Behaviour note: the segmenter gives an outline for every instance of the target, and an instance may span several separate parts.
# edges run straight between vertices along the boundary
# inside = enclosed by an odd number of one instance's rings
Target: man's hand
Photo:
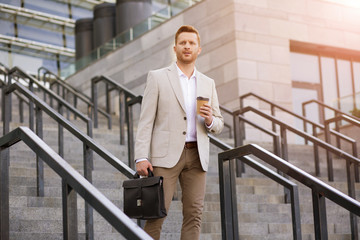
[[[213,117],[212,110],[211,106],[207,104],[205,104],[200,107],[200,116],[205,118],[205,122],[208,126],[211,125],[212,121],[213,121]]]
[[[137,173],[141,176],[148,176],[148,169],[147,171],[148,167],[152,172],[153,170],[153,168],[151,164],[148,160],[143,160],[145,161],[141,161],[137,163],[136,162],[136,167]]]

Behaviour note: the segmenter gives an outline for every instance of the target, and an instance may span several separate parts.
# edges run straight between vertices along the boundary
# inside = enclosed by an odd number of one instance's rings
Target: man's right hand
[[[145,161],[141,161],[137,163],[136,162],[136,167],[137,173],[141,176],[148,176],[148,169],[147,171],[148,167],[152,172],[153,170],[153,168],[151,164],[148,160],[143,160]]]

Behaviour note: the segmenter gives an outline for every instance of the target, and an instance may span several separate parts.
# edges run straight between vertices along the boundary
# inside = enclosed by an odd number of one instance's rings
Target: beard
[[[197,54],[193,52],[190,54],[186,56],[185,54],[181,52],[182,53],[177,53],[176,56],[177,56],[177,60],[185,64],[189,64],[195,62],[197,58]]]

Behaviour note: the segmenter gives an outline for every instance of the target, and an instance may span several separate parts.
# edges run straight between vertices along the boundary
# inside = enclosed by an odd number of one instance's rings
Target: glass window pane
[[[333,107],[337,108],[337,89],[336,78],[335,61],[333,58],[323,57],[321,57],[322,79],[323,83],[322,90],[323,88],[324,99],[324,103]],[[329,110],[325,110],[325,117],[328,118],[334,117],[333,111]]]
[[[4,51],[0,51],[0,63],[1,63],[7,67],[10,67],[9,62],[9,57],[8,59],[9,55],[8,52]]]
[[[67,3],[63,3],[55,1],[43,0],[26,0],[24,6],[24,7],[29,9],[38,11],[43,12],[48,14],[52,14],[58,16],[67,18],[69,17],[69,13]]]
[[[36,28],[29,26],[22,25],[18,25],[18,37],[23,38],[31,40],[40,42],[59,46],[63,46],[63,44],[62,33],[49,31],[42,29]]]
[[[351,69],[350,62],[351,61],[341,60],[337,60],[338,72],[339,83],[340,103],[341,103],[340,107],[342,112],[349,113],[353,108],[352,85]]]
[[[291,76],[293,81],[309,82],[314,83],[320,83],[318,57],[313,55],[302,54],[298,53],[291,53],[290,58],[291,56]]]
[[[21,0],[1,0],[1,3],[3,3],[18,7],[21,7]]]
[[[72,18],[76,20],[80,18],[92,18],[93,16],[93,11],[91,10],[86,9],[72,5]]]
[[[353,62],[354,79],[355,85],[355,92],[358,93],[360,92],[360,62]]]
[[[0,19],[0,34],[6,35],[9,36],[14,36],[14,24],[12,22],[5,20]]]
[[[338,72],[339,82],[340,88],[339,86],[340,97],[349,96],[347,95],[352,95],[352,81],[351,70],[350,61],[342,60],[337,60]]]
[[[353,62],[354,80],[355,84],[356,102],[356,106],[359,110],[360,108],[360,62]]]
[[[66,38],[66,47],[69,48],[75,49],[75,37],[73,36],[67,35]]]
[[[41,67],[43,63],[43,59],[39,58],[32,57],[30,56],[13,53],[11,54],[12,62],[12,66],[17,66],[25,70],[26,68],[26,72],[33,73],[37,73],[38,68],[40,68]]]

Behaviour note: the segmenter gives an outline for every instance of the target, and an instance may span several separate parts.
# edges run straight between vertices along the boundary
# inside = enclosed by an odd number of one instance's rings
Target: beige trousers
[[[206,172],[202,169],[197,148],[187,149],[185,147],[179,161],[173,168],[168,168],[154,167],[154,176],[164,176],[164,185],[165,205],[167,212],[168,212],[176,187],[177,179],[179,179],[182,192],[183,214],[183,220],[181,232],[181,240],[197,240],[200,236],[202,212],[203,211],[205,190],[206,178]],[[161,228],[165,218],[149,220],[145,223],[144,230],[153,238],[157,240],[160,239]]]

